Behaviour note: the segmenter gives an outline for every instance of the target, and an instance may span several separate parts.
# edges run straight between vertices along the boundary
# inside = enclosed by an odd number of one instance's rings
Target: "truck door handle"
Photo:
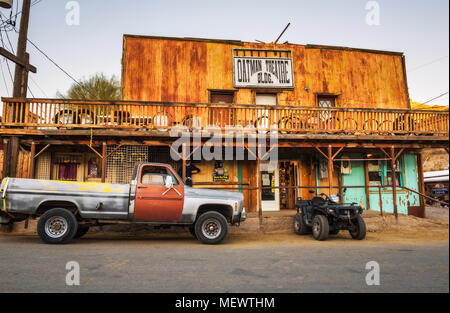
[[[145,186],[139,186],[136,188],[141,189],[146,189],[149,187]]]

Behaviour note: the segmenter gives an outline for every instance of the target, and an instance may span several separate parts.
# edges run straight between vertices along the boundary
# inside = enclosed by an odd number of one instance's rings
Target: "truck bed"
[[[124,220],[128,219],[129,212],[130,184],[83,183],[76,182],[56,181],[8,178],[3,180],[1,186],[2,194],[6,187],[6,210],[11,213],[35,214],[38,208],[46,202],[68,202],[74,205],[78,210],[82,218],[94,218]]]

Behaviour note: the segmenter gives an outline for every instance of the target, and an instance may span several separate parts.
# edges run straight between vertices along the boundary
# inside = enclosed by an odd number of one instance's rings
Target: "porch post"
[[[11,177],[16,177],[17,166],[19,150],[19,138],[15,136],[12,136],[9,142],[8,154],[4,156],[9,162],[9,172],[6,173],[6,176]]]
[[[261,175],[261,161],[259,155],[257,157],[257,177],[258,195],[257,200],[258,208],[258,212],[260,229],[261,231],[263,226],[263,221],[262,202],[262,194]]]
[[[365,175],[365,184],[366,202],[367,202],[366,209],[368,210],[372,209],[370,207],[370,190],[369,186],[370,186],[369,174],[368,165],[368,161],[364,161]]]
[[[396,187],[397,189],[396,178],[396,166],[395,149],[393,145],[391,148],[391,167],[392,187],[393,201],[394,209],[394,213],[396,221],[398,222],[397,200],[397,192]]]
[[[328,169],[329,187],[329,192],[328,196],[330,196],[332,195],[333,179],[333,158],[332,149],[332,145],[329,145],[328,148]]]
[[[186,145],[184,142],[182,145],[182,178],[183,182],[186,182],[186,157],[187,159],[186,152]]]
[[[34,140],[31,145],[30,161],[30,165],[29,178],[32,179],[34,178],[35,162],[35,156],[36,146]]]
[[[422,154],[418,152],[417,157],[418,177],[418,183],[419,191],[421,194],[425,194],[424,172],[423,167],[423,161]],[[424,213],[424,218],[426,218],[426,202],[423,196],[419,195],[420,203],[420,205]]]
[[[106,182],[106,169],[107,151],[107,146],[106,142],[103,142],[102,147],[102,169],[101,178],[101,182],[104,183]]]

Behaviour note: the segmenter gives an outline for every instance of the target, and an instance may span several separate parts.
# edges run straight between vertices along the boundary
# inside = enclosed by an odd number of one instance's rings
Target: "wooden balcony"
[[[258,131],[275,130],[282,134],[332,134],[386,136],[396,136],[400,135],[423,136],[427,135],[449,137],[449,112],[401,110],[395,109],[331,108],[286,106],[225,105],[198,103],[174,103],[118,101],[83,101],[52,99],[22,99],[2,98],[1,116],[0,128],[7,129],[60,130],[99,129],[153,131],[166,132],[174,126],[182,125],[190,129],[201,129],[213,125],[224,130],[228,127],[232,129],[251,127]]]

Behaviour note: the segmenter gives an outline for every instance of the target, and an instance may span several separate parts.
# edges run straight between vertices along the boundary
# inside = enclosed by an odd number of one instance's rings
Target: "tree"
[[[79,81],[79,83],[73,83],[65,95],[57,91],[57,97],[62,99],[85,100],[120,100],[120,83],[114,74],[111,78],[107,78],[103,73],[97,73],[86,80],[86,79]]]

